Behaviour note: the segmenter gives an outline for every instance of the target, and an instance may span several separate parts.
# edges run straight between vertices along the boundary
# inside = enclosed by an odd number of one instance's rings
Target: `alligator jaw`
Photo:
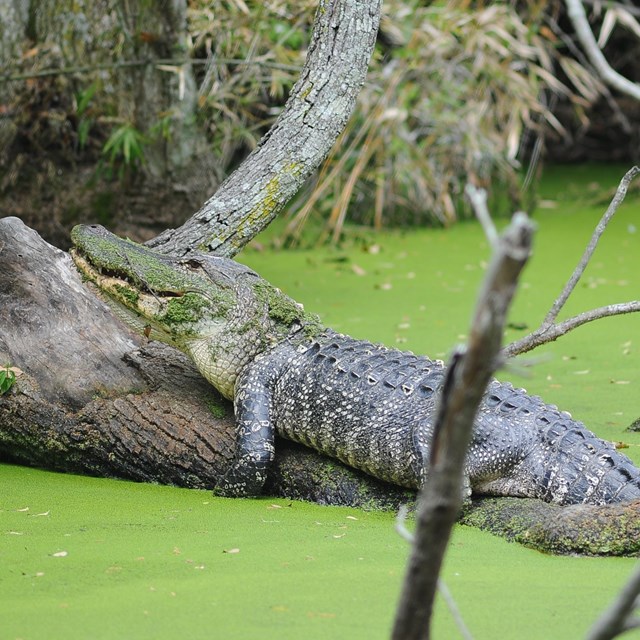
[[[212,300],[212,283],[186,264],[142,246],[119,238],[97,225],[86,226],[82,225],[72,229],[72,237],[75,247],[70,253],[78,269],[85,278],[95,284],[102,296],[118,316],[136,331],[151,339],[163,341],[185,351],[193,337],[207,335],[207,328],[211,323],[212,308],[216,306],[224,311],[231,301],[225,292],[220,291],[216,299]]]

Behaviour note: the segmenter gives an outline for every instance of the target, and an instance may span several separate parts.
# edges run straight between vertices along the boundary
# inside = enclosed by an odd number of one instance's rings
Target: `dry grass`
[[[286,241],[296,244],[310,220],[321,226],[320,240],[339,240],[346,220],[371,226],[423,224],[449,225],[470,213],[462,196],[467,181],[490,189],[492,211],[510,212],[523,204],[520,170],[534,139],[550,129],[564,133],[549,107],[555,94],[569,99],[584,124],[586,108],[607,94],[572,41],[557,25],[561,3],[537,1],[494,3],[459,1],[425,3],[418,0],[385,0],[377,49],[354,116],[323,166],[289,208]],[[245,0],[190,0],[188,12],[188,47],[198,85],[198,116],[217,157],[216,176],[221,180],[253,149],[280,111],[303,63],[317,0],[252,2]],[[65,87],[70,96],[56,108],[68,129],[66,138],[71,156],[98,149],[108,137],[110,124],[127,122],[125,115],[118,113],[116,92],[101,92],[100,99],[83,100],[95,86],[102,86],[101,75],[84,72],[78,75],[25,82],[21,96],[15,97],[15,113],[52,112],[52,108],[41,104],[47,89]],[[17,69],[25,71],[51,66],[51,47],[41,46],[23,59]],[[33,123],[42,120],[36,116],[14,122],[28,139],[42,137]],[[117,46],[118,21],[113,18],[113,31],[102,34],[103,47]],[[613,18],[608,12],[601,38],[609,38]],[[124,68],[112,73],[129,73]]]
[[[338,241],[346,218],[378,228],[386,224],[431,224],[448,225],[469,213],[461,194],[467,181],[488,188],[493,197],[492,209],[506,212],[522,205],[519,173],[522,142],[525,131],[541,132],[547,127],[563,130],[544,101],[548,91],[567,95],[579,105],[593,99],[601,87],[578,62],[556,53],[555,42],[542,34],[537,25],[527,25],[510,5],[490,3],[478,9],[461,2],[438,3],[428,7],[391,0],[386,3],[381,32],[395,43],[373,61],[368,82],[361,95],[357,111],[311,189],[295,202],[287,229],[288,242],[297,243],[310,215],[325,218],[323,237]],[[555,75],[559,64],[571,83],[560,82]],[[530,2],[529,14],[544,15]]]

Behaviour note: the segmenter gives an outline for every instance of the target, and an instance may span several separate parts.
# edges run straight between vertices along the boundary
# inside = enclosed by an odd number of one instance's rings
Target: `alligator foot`
[[[267,464],[263,462],[250,459],[245,457],[235,462],[222,477],[216,485],[213,490],[214,495],[224,497],[248,497],[261,495],[266,477]]]

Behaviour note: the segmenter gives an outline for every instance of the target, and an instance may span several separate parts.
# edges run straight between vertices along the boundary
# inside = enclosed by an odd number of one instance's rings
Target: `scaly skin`
[[[251,270],[230,260],[196,253],[178,260],[120,239],[98,226],[79,226],[72,231],[74,261],[85,276],[96,284],[124,320],[148,337],[163,340],[187,353],[207,380],[234,402],[237,426],[236,460],[219,484],[216,492],[227,495],[259,495],[274,454],[274,433],[313,448],[383,480],[416,489],[425,481],[435,410],[444,375],[444,363],[343,336],[323,327],[318,320]],[[510,385],[493,381],[487,390],[477,416],[466,465],[467,487],[472,493],[537,498],[559,504],[603,504],[640,499],[640,471],[610,444],[601,440],[566,413]]]

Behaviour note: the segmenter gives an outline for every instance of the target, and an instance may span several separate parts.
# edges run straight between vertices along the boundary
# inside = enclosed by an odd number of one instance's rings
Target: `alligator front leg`
[[[249,367],[248,371],[237,379],[234,404],[236,423],[236,452],[233,464],[218,483],[214,491],[216,495],[232,497],[260,495],[269,467],[274,458],[274,428],[270,416],[271,392],[261,375],[262,367]]]

